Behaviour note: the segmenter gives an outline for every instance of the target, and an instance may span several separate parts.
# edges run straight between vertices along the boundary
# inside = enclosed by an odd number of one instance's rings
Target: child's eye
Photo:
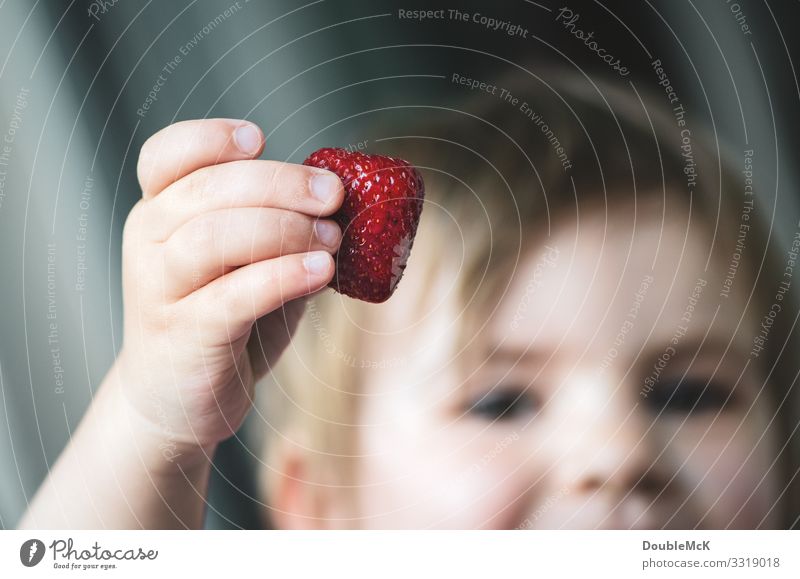
[[[722,410],[726,405],[734,402],[734,397],[730,390],[725,389],[714,383],[707,380],[685,378],[687,379],[668,382],[658,386],[647,396],[647,403],[653,412],[691,413],[697,413]]]
[[[531,414],[535,411],[536,405],[531,395],[520,389],[503,389],[499,388],[488,393],[473,402],[468,409],[468,413],[489,421],[508,420]]]

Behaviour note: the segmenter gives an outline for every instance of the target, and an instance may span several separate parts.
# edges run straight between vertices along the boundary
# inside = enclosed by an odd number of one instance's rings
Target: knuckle
[[[302,266],[298,258],[292,255],[289,259],[280,260],[277,265],[273,273],[273,277],[280,287],[282,291],[289,289],[299,282],[305,279]]]
[[[279,213],[277,225],[277,232],[279,236],[279,241],[282,246],[286,244],[290,240],[286,237],[292,232],[295,231],[293,215],[289,212],[283,211]]]
[[[309,177],[309,168],[295,166],[291,164],[270,161],[266,161],[262,181],[267,184],[266,195],[269,198],[281,199],[281,205],[289,209],[296,209],[302,205],[303,198],[307,196],[307,184]]]
[[[301,249],[307,249],[313,243],[315,238],[313,220],[303,215],[295,213],[289,213],[288,218],[288,224],[286,230],[282,234],[282,239],[284,243],[292,244],[292,246]]]
[[[200,251],[204,253],[215,251],[218,247],[219,231],[218,220],[209,215],[202,215],[192,220],[189,225],[189,238],[186,244],[191,247],[195,247]]]
[[[174,274],[180,267],[188,262],[191,266],[195,261],[194,254],[186,252],[191,249],[190,244],[186,242],[184,235],[173,235],[162,247],[165,267],[165,271]]]
[[[261,172],[263,181],[266,184],[265,197],[270,198],[275,196],[277,192],[281,190],[280,182],[281,178],[279,165],[274,162],[268,161],[263,164]]]
[[[218,232],[216,221],[206,216],[201,216],[192,220],[171,236],[165,245],[165,270],[168,275],[184,275],[192,282],[192,291],[196,289],[208,266],[209,259],[217,254]]]
[[[203,167],[191,172],[185,177],[186,181],[185,185],[188,190],[191,201],[196,204],[201,205],[207,202],[209,196],[210,174],[210,167]]]
[[[249,303],[238,285],[229,279],[223,277],[215,283],[208,287],[209,291],[202,298],[197,300],[194,304],[199,319],[212,323],[225,322],[229,321],[245,308],[249,307]]]

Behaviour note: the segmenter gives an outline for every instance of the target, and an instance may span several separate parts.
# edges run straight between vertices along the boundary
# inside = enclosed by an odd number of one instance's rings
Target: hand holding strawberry
[[[235,433],[252,405],[254,384],[278,358],[289,341],[304,308],[300,297],[324,288],[335,274],[331,254],[337,250],[341,235],[338,225],[327,217],[340,207],[344,193],[338,176],[321,169],[273,161],[253,160],[263,149],[263,135],[255,125],[241,121],[208,119],[176,123],[155,134],[142,147],[138,170],[143,196],[128,216],[123,239],[123,282],[125,309],[125,332],[121,361],[127,398],[146,420],[183,447],[211,446]]]
[[[178,123],[158,132],[143,146],[138,169],[144,197],[133,209],[126,224],[123,247],[125,315],[125,337],[120,362],[125,377],[127,398],[145,419],[183,446],[211,447],[237,430],[252,405],[254,383],[275,363],[289,342],[303,311],[302,297],[330,285],[342,293],[371,302],[383,302],[392,294],[405,268],[422,209],[424,186],[418,171],[403,160],[328,148],[316,152],[302,165],[252,159],[263,147],[261,131],[249,123],[213,119]]]

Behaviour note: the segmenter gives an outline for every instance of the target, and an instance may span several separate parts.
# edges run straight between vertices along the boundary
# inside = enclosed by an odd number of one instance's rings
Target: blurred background
[[[488,81],[513,68],[558,65],[605,74],[609,68],[554,20],[563,3],[524,0],[458,2],[459,10],[516,24],[526,32],[512,35],[472,21],[447,18],[421,22],[399,16],[402,10],[437,9],[437,2],[237,0],[124,0],[55,2],[0,0],[0,355],[0,528],[13,528],[76,425],[119,348],[121,339],[120,242],[125,215],[140,196],[135,171],[138,150],[148,136],[176,120],[204,117],[250,118],[268,134],[265,158],[297,162],[322,145],[342,146],[376,138],[382,117],[417,107],[457,107],[469,91],[449,81],[454,72]],[[800,90],[792,59],[798,55],[794,25],[800,21],[798,2],[649,0],[642,2],[569,2],[584,29],[593,30],[609,53],[621,56],[631,73],[619,82],[655,87],[652,60],[661,59],[693,123],[707,127],[730,150],[756,149],[759,202],[778,243],[789,242],[800,212],[796,187]],[[256,528],[247,424],[241,436],[226,443],[217,455],[207,526],[214,528]]]

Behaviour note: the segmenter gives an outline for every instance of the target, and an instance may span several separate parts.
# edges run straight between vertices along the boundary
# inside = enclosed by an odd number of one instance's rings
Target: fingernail
[[[325,252],[319,251],[317,252],[313,252],[307,255],[304,260],[304,266],[309,273],[313,275],[319,275],[325,273],[327,270],[330,258],[329,254]]]
[[[238,148],[244,153],[248,155],[252,155],[257,153],[261,146],[262,140],[261,132],[255,125],[248,123],[237,128],[234,133],[234,139]]]
[[[317,221],[314,226],[316,236],[324,245],[332,247],[336,245],[339,239],[339,229],[337,225],[329,221]]]
[[[313,195],[320,201],[327,204],[336,194],[340,186],[340,181],[336,176],[329,174],[317,174],[312,177],[310,181],[310,188]]]

